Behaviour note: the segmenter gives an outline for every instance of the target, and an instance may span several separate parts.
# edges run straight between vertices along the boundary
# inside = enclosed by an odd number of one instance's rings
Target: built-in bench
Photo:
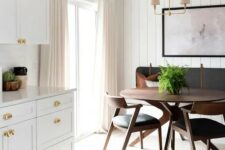
[[[188,71],[186,75],[186,79],[189,87],[192,88],[201,88],[212,89],[225,90],[225,69],[221,68],[205,68],[202,66],[203,67],[195,68],[188,68]],[[151,67],[139,67],[136,69],[136,73],[140,73],[147,77],[152,74],[155,74],[161,71],[159,67],[153,67],[149,66]]]

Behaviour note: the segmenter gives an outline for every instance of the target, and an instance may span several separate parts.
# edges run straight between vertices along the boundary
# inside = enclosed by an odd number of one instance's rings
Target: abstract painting
[[[174,15],[170,16],[163,16],[162,20],[163,40],[162,38],[163,44],[163,56],[166,57],[225,57],[225,5],[218,6],[214,6],[192,7],[188,7],[185,14]],[[172,10],[176,12],[182,11],[181,8],[173,8]],[[163,13],[168,11],[168,9],[164,7]]]

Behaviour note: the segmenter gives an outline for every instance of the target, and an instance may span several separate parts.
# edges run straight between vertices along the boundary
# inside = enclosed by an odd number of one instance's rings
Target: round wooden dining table
[[[225,91],[220,90],[200,89],[183,89],[180,94],[181,95],[170,95],[166,93],[159,93],[159,92],[158,88],[134,88],[132,89],[127,89],[120,92],[120,95],[129,101],[129,99],[135,99],[137,103],[137,101],[144,102],[154,106],[161,110],[163,114],[159,120],[160,120],[161,125],[163,125],[169,122],[169,124],[166,141],[164,149],[168,150],[169,146],[170,137],[170,133],[172,122],[177,120],[181,118],[183,118],[183,114],[179,106],[180,106],[181,103],[189,104],[205,102],[213,102],[225,100]],[[155,130],[149,130],[144,132],[143,137],[144,138],[153,132]],[[136,138],[130,145],[132,146],[139,142],[139,138]],[[211,148],[211,149],[216,150],[218,149],[212,143]]]

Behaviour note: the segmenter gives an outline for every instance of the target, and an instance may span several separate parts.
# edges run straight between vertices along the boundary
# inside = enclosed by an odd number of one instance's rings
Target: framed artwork
[[[225,57],[225,5],[217,5],[215,6],[188,7],[186,13],[181,15],[174,15],[170,16],[164,15],[162,17],[162,40],[163,56],[166,57]],[[172,8],[173,11],[177,12],[182,11],[183,8]],[[168,11],[168,8],[165,8],[161,11],[165,12]]]

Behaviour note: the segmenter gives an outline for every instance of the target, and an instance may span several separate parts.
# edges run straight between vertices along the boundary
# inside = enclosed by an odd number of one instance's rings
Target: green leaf
[[[167,64],[167,67],[160,66],[160,71],[161,71],[159,79],[159,92],[161,93],[165,91],[166,91],[171,94],[178,94],[182,87],[186,87],[187,85],[186,81],[185,76],[188,70],[187,68],[171,65]]]

